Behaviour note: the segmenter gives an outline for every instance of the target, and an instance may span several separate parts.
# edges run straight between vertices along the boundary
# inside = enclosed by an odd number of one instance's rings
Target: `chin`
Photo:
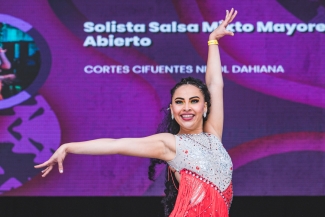
[[[198,124],[190,123],[182,123],[181,125],[180,123],[180,128],[185,130],[188,131],[192,131],[193,129],[193,131],[197,129],[198,128]]]

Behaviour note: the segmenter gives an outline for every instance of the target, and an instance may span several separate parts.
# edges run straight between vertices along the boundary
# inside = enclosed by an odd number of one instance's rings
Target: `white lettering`
[[[94,23],[92,22],[85,22],[84,25],[84,32],[85,32],[89,33],[94,32],[94,27],[93,29]]]
[[[117,27],[117,32],[122,33],[126,32],[127,30],[127,28],[125,24],[117,24],[116,29]],[[133,29],[131,29],[131,32],[133,32]]]
[[[93,65],[88,65],[84,67],[84,72],[88,74],[94,73],[99,74],[111,74],[128,74],[130,70],[129,71],[129,66],[125,65],[124,66],[120,65],[99,65],[91,66]]]
[[[103,47],[108,46],[108,39],[104,37],[103,37],[100,35],[98,35],[97,38],[97,46],[99,47]]]
[[[232,65],[232,73],[269,73],[280,73],[278,72],[284,73],[284,69],[282,65],[260,65],[241,65],[243,66],[236,65]]]
[[[184,24],[179,24],[177,27],[177,31],[181,33],[182,33],[186,32],[186,25]]]
[[[187,29],[188,32],[199,32],[199,28],[198,24],[188,24]]]
[[[151,32],[155,32],[153,33],[159,32],[159,23],[157,22],[150,22],[149,25],[149,31]]]
[[[96,46],[96,42],[93,36],[87,36],[87,37],[84,42],[83,45],[85,47],[90,46],[94,46],[95,47]]]
[[[105,32],[106,28],[104,24],[98,24],[94,26],[94,28],[95,32],[99,32],[100,33]]]
[[[241,22],[237,22],[239,21],[235,22],[235,32],[242,32],[242,26]]]
[[[222,66],[222,73],[229,73],[229,72],[226,65]]]
[[[160,32],[166,33],[167,32],[171,32],[171,25],[169,24],[161,24],[160,27]]]
[[[315,27],[316,27],[316,24],[314,23],[308,23],[308,32],[313,32]]]
[[[211,32],[219,26],[219,23],[217,22],[212,22],[211,26],[208,22],[204,21],[203,23],[202,21],[202,32]]]
[[[278,72],[284,73],[285,72],[283,67],[281,66],[283,65],[279,65],[276,70]]]
[[[257,32],[273,32],[273,27],[272,29],[273,25],[273,22],[270,21],[268,22],[264,25],[264,23],[260,21],[258,21],[257,24]]]
[[[146,47],[151,45],[152,43],[152,42],[150,38],[144,37],[145,38],[141,38],[140,41],[141,46]]]
[[[192,73],[193,71],[193,67],[191,65],[187,65],[186,68],[186,73]]]
[[[308,30],[308,26],[304,23],[301,23],[297,25],[296,29],[300,32],[306,32]]]
[[[114,41],[114,45],[118,47],[124,46],[124,39],[119,37],[117,38],[115,38]]]
[[[203,66],[196,65],[196,73],[205,73],[206,71],[206,65],[201,65]]]
[[[255,27],[251,24],[245,24],[242,26],[242,30],[245,32],[253,32],[254,28]]]
[[[92,71],[92,66],[88,65],[84,67],[84,72],[88,74],[90,74],[94,71]]]
[[[274,24],[273,28],[274,32],[285,32],[285,25],[283,24]]]
[[[132,71],[137,74],[140,74],[141,72],[141,66],[137,65],[132,67]]]
[[[325,32],[325,24],[321,23],[320,23],[316,25],[316,30],[319,32]]]
[[[233,65],[232,68],[232,72],[235,73],[239,73],[241,70],[240,71],[241,67],[237,65]]]
[[[146,31],[145,24],[135,24],[134,27],[134,31],[138,33],[140,32],[143,33]]]
[[[155,33],[159,32],[166,33],[174,33],[178,32],[182,33],[187,31],[188,32],[199,32],[199,25],[197,24],[188,24],[188,25],[181,23],[179,24],[175,21],[170,22],[172,23],[166,23],[160,24],[157,22],[150,22],[149,25],[149,31]]]
[[[294,32],[297,24],[294,23],[290,25],[291,24],[286,23],[285,25],[287,30],[287,35],[292,35]]]

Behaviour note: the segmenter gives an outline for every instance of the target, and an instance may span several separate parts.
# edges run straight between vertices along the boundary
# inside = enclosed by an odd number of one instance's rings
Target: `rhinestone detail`
[[[232,169],[233,165],[231,159],[229,155],[223,146],[219,138],[212,134],[204,133],[198,134],[189,134],[175,135],[176,139],[176,156],[172,161],[168,161],[169,165],[174,168],[178,171],[185,169],[195,172],[192,176],[198,175],[202,177],[207,184],[212,184],[222,191],[224,191],[230,185],[232,178]],[[192,174],[191,172],[188,173]]]

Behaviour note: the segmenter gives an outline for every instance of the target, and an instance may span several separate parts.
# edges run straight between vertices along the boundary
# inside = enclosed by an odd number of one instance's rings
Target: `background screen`
[[[208,46],[207,42],[209,34],[225,16],[225,10],[234,7],[239,13],[230,28],[236,36],[222,38],[219,43],[223,68],[225,115],[223,142],[233,161],[234,167],[233,183],[235,196],[292,195],[324,195],[325,157],[325,48],[325,0],[308,1],[264,0],[258,2],[250,0],[204,1],[183,0],[177,1],[122,0],[118,1],[54,0],[44,1],[28,0],[0,1],[0,33],[1,45],[11,65],[9,69],[2,66],[0,76],[15,75],[14,79],[2,79],[0,110],[0,195],[39,196],[162,196],[164,187],[164,165],[157,168],[157,182],[148,181],[147,174],[149,159],[116,155],[112,156],[97,156],[69,155],[64,162],[64,174],[59,174],[56,170],[44,179],[33,166],[48,159],[60,144],[102,138],[141,137],[154,134],[170,101],[170,90],[181,78],[190,76],[204,79]]]

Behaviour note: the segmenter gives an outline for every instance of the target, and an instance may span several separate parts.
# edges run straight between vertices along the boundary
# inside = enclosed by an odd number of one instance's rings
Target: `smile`
[[[193,114],[183,114],[185,115],[181,115],[182,119],[188,121],[188,120],[192,120],[194,116]]]

